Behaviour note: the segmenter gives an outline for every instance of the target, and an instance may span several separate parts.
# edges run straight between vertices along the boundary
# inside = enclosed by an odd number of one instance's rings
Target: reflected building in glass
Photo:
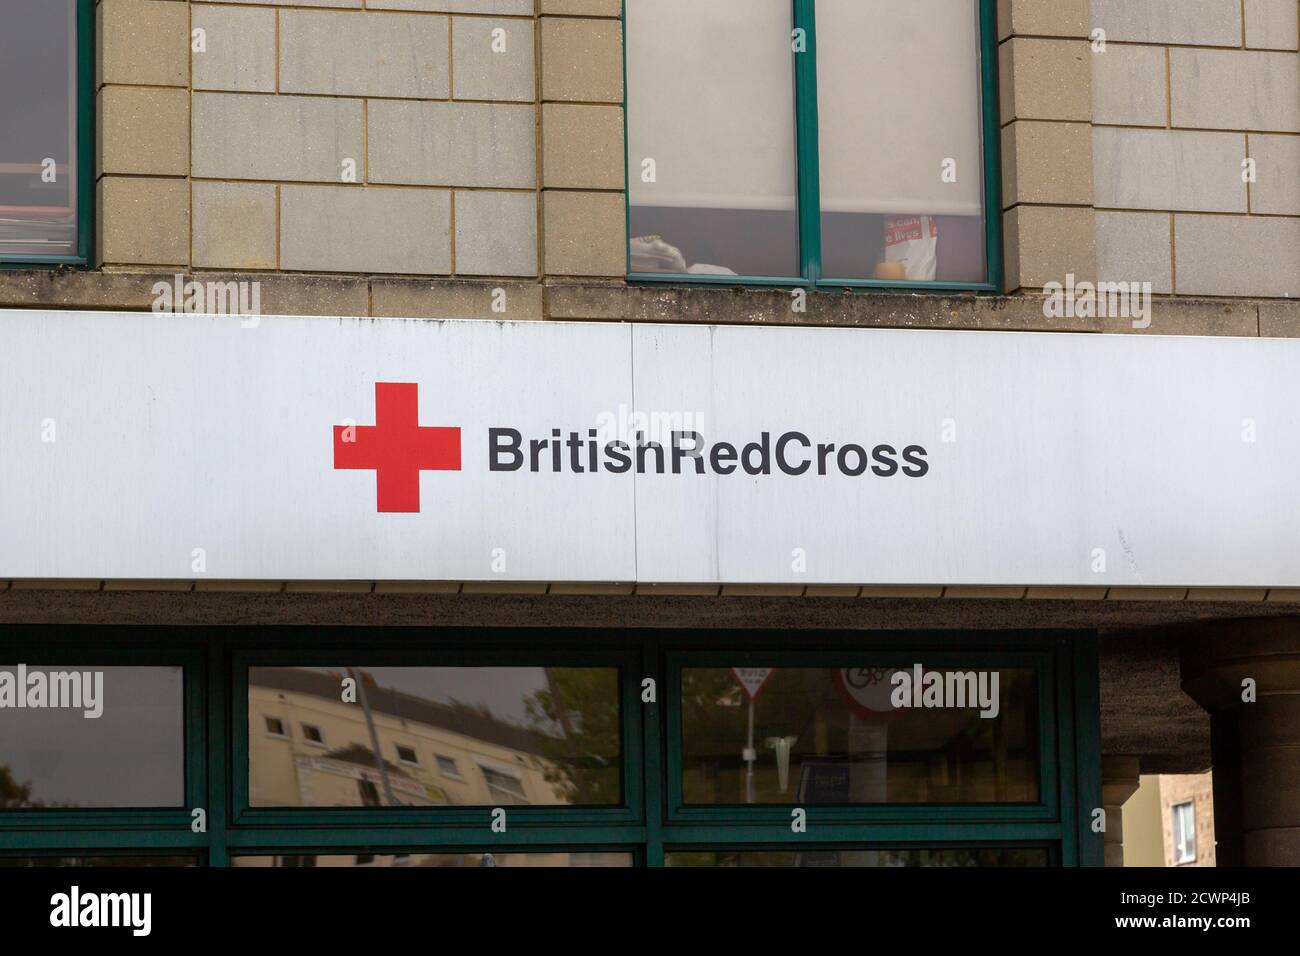
[[[250,669],[248,697],[249,804],[253,807],[321,807],[540,806],[617,804],[620,800],[621,774],[617,670],[586,668],[314,668],[258,667]]]

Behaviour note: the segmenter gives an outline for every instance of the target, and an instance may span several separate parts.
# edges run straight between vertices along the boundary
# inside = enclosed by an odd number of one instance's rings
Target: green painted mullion
[[[77,14],[78,77],[77,92],[78,215],[78,253],[82,264],[93,265],[94,235],[94,218],[93,214],[96,166],[94,126],[95,108],[94,26],[95,22],[95,0],[79,0]]]
[[[746,844],[813,845],[838,842],[859,845],[870,843],[891,844],[902,842],[937,844],[961,844],[1023,842],[1060,842],[1063,830],[1058,823],[985,823],[976,828],[960,823],[930,823],[922,825],[899,823],[874,823],[869,826],[821,821],[817,818],[816,807],[809,807],[806,833],[793,833],[790,826],[743,824],[723,827],[704,825],[672,824],[664,828],[664,840],[667,845],[737,845]]]
[[[1063,639],[1058,650],[1059,672],[1055,710],[1059,717],[1059,726],[1057,747],[1060,755],[1056,783],[1062,794],[1060,813],[1063,834],[1062,849],[1062,866],[1074,867],[1078,865],[1076,819],[1076,801],[1069,796],[1074,794],[1076,753],[1075,726],[1074,668],[1068,643]]]
[[[645,842],[646,830],[641,826],[610,826],[507,828],[506,833],[492,833],[485,813],[483,826],[476,828],[418,828],[400,829],[379,826],[326,830],[309,826],[233,829],[227,835],[226,852],[231,856],[258,851],[266,853],[307,852],[331,853],[394,848],[470,847],[502,852],[515,848],[545,846],[592,850],[614,847],[640,846]]]
[[[1098,640],[1094,632],[1077,637],[1069,643],[1073,653],[1073,685],[1075,689],[1075,771],[1074,790],[1077,808],[1078,865],[1090,867],[1104,866],[1104,834],[1094,832],[1091,827],[1093,810],[1102,807],[1102,790]]]
[[[618,669],[620,697],[621,765],[621,807],[583,808],[585,812],[592,814],[592,822],[605,821],[612,822],[644,820],[646,793],[650,786],[646,779],[645,771],[646,755],[644,731],[644,706],[640,698],[642,659],[640,654],[630,652],[621,654]],[[546,808],[538,808],[540,817]]]
[[[223,678],[226,682],[227,695],[232,699],[229,720],[230,732],[227,748],[226,762],[229,785],[226,791],[230,796],[230,818],[236,826],[251,822],[248,795],[249,764],[248,681],[249,662],[241,651],[232,651],[224,665]]]
[[[205,834],[195,834],[187,827],[182,829],[175,826],[125,829],[120,825],[106,824],[98,828],[88,829],[65,829],[51,828],[18,832],[7,832],[0,835],[0,841],[6,854],[16,851],[45,850],[77,855],[87,850],[116,850],[127,854],[138,849],[168,849],[202,854],[207,846]]]
[[[657,640],[647,640],[642,647],[642,675],[655,681],[655,703],[643,704],[643,756],[644,805],[646,836],[644,862],[647,867],[662,867],[664,862],[663,827],[665,816],[664,768],[661,760],[663,733],[661,722],[660,702],[667,691],[668,682],[661,666]]]
[[[1068,716],[1062,720],[1057,709],[1058,688],[1068,680],[1068,672],[1063,675],[1058,647],[1051,656],[1039,667],[1036,693],[1038,704],[1039,776],[1040,804],[1049,811],[1052,819],[1059,820],[1061,797],[1059,769],[1066,757],[1060,742],[1061,728],[1069,723]]]
[[[1002,292],[1004,287],[1004,262],[1002,238],[1001,144],[998,56],[997,0],[980,0],[979,18],[981,81],[981,102],[984,190],[985,232],[987,282],[994,292]]]
[[[809,284],[804,277],[761,277],[728,275],[724,276],[675,274],[671,273],[629,273],[626,278],[632,282],[655,284],[663,284],[693,286],[721,286],[725,287],[748,286],[775,286],[786,288],[793,286],[805,286]]]
[[[801,267],[804,279],[814,286],[821,280],[821,249],[818,110],[817,90],[815,0],[794,0],[793,14],[795,29],[804,31],[806,50],[801,53],[791,53],[794,57],[799,228]]]
[[[207,778],[208,866],[228,867],[227,839],[230,816],[229,794],[230,740],[228,732],[227,703],[229,695],[228,664],[223,640],[214,637],[208,641],[206,676],[207,697],[205,719],[207,746]]]
[[[624,219],[625,275],[630,278],[633,276],[631,264],[630,246],[631,238],[630,182],[632,161],[629,152],[629,123],[627,98],[628,93],[626,1],[620,3],[620,30],[622,61],[622,98],[623,130],[624,186],[623,196],[624,200]]]
[[[83,265],[87,262],[79,256],[64,256],[32,255],[17,259],[0,259],[0,269],[13,270],[37,268],[43,266],[56,266],[60,265],[77,266]]]
[[[998,292],[1001,288],[991,283],[947,282],[943,281],[925,282],[916,282],[870,279],[824,279],[818,283],[818,290],[829,291],[840,289],[881,292],[890,292],[898,294],[942,294],[966,292]]]

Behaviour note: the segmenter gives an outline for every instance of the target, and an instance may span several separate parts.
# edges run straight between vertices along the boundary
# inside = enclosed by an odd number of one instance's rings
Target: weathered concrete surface
[[[177,626],[216,625],[401,627],[493,627],[840,629],[1014,629],[1055,628],[1112,629],[1147,627],[1234,618],[1300,615],[1300,602],[1082,601],[975,599],[912,599],[623,595],[374,593],[315,593],[99,590],[93,583],[91,589],[19,588],[0,590],[0,624],[123,624]]]
[[[1149,629],[1103,631],[1100,642],[1100,684],[1102,753],[1140,756],[1141,773],[1198,773],[1211,767],[1209,715],[1182,690],[1179,668],[1179,637],[1175,629],[1157,627]]]
[[[711,286],[629,286],[620,279],[493,281],[358,275],[325,275],[258,272],[184,271],[182,280],[261,281],[263,311],[267,314],[332,315],[391,315],[394,300],[408,302],[410,316],[443,317],[440,302],[483,287],[501,287],[533,303],[541,292],[541,317],[550,319],[897,328],[972,329],[1018,331],[1121,332],[1132,334],[1205,334],[1300,336],[1300,300],[1152,298],[1152,327],[1135,331],[1128,320],[1045,317],[1041,296],[918,295],[877,291],[808,293],[801,312],[791,289]],[[174,282],[175,271],[0,269],[0,308],[45,308],[139,310],[151,308],[155,282]]]

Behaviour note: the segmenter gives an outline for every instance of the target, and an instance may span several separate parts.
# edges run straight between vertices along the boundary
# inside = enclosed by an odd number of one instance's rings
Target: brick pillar
[[[1192,629],[1182,649],[1181,665],[1184,690],[1210,712],[1216,852],[1219,866],[1300,866],[1300,618],[1281,618],[1267,620],[1217,622]],[[1254,702],[1242,701],[1245,681],[1254,681]]]
[[[189,142],[190,108],[190,4],[166,0],[102,0],[97,7],[96,56],[97,178],[96,265],[188,266],[190,259],[190,165]]]
[[[623,49],[620,0],[542,0],[540,26],[541,155],[543,272],[544,276],[622,278],[626,269],[627,244],[624,185],[623,80]]]
[[[1095,218],[1093,207],[1091,56],[1089,41],[1089,9],[1087,0],[999,0],[998,19],[1003,178],[1005,290],[1039,289],[1049,282],[1065,283],[1067,274],[1092,282],[1096,273]]]
[[[1104,867],[1124,867],[1122,805],[1137,791],[1140,781],[1139,759],[1135,756],[1117,756],[1105,755],[1102,761],[1102,798],[1106,824],[1104,836]]]

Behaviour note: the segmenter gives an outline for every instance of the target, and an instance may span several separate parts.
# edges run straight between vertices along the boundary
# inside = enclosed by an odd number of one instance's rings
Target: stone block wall
[[[1300,297],[1300,29],[1294,0],[1090,0],[1090,28],[1105,30],[1105,51],[1091,54],[1093,175],[1098,275],[1104,280],[1151,280],[1157,293],[1197,296]]]
[[[1126,321],[1046,318],[1035,302],[1016,301],[1072,274],[1079,280],[1149,281],[1157,297],[1151,333],[1300,335],[1300,31],[1296,0],[998,0],[999,109],[1004,197],[1005,298],[989,306],[927,296],[815,293],[809,312],[794,316],[772,290],[626,288],[623,51],[621,0],[98,0],[96,50],[97,268],[147,281],[174,273],[259,273],[273,311],[312,312],[328,302],[353,314],[464,317],[494,315],[492,295],[506,289],[508,318],[637,318],[959,327],[1134,331]],[[84,301],[87,277],[55,277],[54,287],[15,273],[0,278],[2,305]],[[128,309],[143,295],[102,278],[93,300]]]
[[[204,3],[185,0],[98,0],[98,264],[107,269],[167,268],[537,279],[543,275],[620,276],[623,272],[622,44],[618,0],[324,0]]]

